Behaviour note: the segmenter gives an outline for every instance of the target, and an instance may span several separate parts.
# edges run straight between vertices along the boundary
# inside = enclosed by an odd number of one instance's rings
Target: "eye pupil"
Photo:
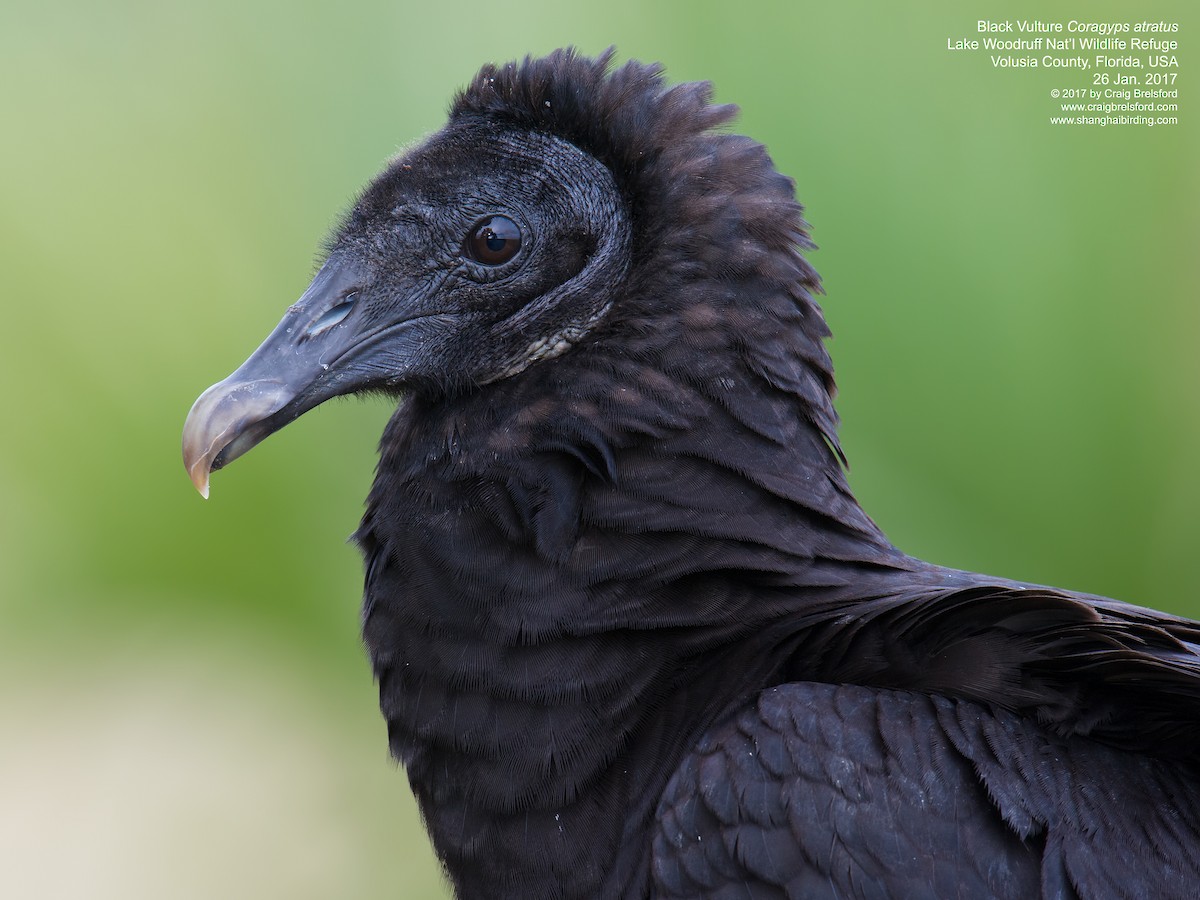
[[[464,244],[465,254],[474,261],[491,266],[500,265],[512,259],[520,249],[522,241],[521,228],[512,220],[500,214],[483,218],[473,226]]]

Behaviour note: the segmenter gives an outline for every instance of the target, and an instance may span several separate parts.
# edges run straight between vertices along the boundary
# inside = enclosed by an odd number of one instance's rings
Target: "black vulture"
[[[368,390],[398,397],[357,539],[366,560],[363,626],[393,753],[405,766],[435,849],[459,897],[1179,897],[1200,895],[1200,624],[1113,600],[938,567],[898,551],[854,500],[838,440],[832,371],[802,208],[760,144],[722,129],[734,113],[701,84],[666,85],[659,67],[563,52],[482,70],[453,102],[447,126],[389,164],[348,212],[313,283],[249,360],[195,402],[183,432],[185,466],[206,495],[209,474],[328,398]]]

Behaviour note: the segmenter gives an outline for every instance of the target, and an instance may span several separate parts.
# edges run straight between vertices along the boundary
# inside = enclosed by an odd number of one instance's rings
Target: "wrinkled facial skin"
[[[311,284],[255,353],[237,371],[202,394],[190,411],[183,433],[183,462],[198,490],[207,497],[209,475],[301,415],[331,397],[368,390],[454,394],[509,377],[542,359],[564,352],[602,318],[628,268],[630,230],[626,211],[610,174],[598,161],[561,139],[478,120],[458,124],[393,163],[363,194],[332,243],[331,253]],[[516,245],[485,229],[489,217],[503,216],[509,241],[514,224],[521,234]]]

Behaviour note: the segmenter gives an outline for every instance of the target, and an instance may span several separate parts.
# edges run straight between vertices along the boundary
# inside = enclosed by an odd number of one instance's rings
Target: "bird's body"
[[[795,249],[808,243],[791,186],[756,143],[712,130],[731,116],[697,84],[664,89],[656,69],[560,54],[484,71],[457,100],[445,130],[389,167],[359,199],[311,289],[247,365],[199,399],[185,430],[185,455],[196,482],[327,397],[366,388],[405,396],[384,434],[377,476],[358,536],[367,564],[363,625],[394,753],[406,766],[432,840],[460,897],[1191,896],[1200,881],[1200,625],[1122,603],[935,567],[897,551],[855,502],[843,472],[816,275]]]

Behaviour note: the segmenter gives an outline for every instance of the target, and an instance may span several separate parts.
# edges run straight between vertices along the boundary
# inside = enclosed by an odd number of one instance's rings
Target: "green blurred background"
[[[214,478],[213,500],[201,502],[179,464],[179,431],[192,399],[242,361],[306,285],[320,241],[352,196],[400,146],[438,128],[451,95],[481,64],[570,45],[665,63],[673,80],[713,79],[719,99],[742,105],[739,128],[766,143],[808,207],[825,282],[852,482],[865,506],[903,549],[943,563],[1080,589],[1198,616],[1199,407],[1200,97],[1195,96],[1195,4],[1160,2],[1153,15],[1181,22],[1179,127],[1053,129],[1048,91],[1083,79],[992,69],[985,56],[947,53],[946,38],[970,35],[976,18],[1032,14],[1065,20],[1079,13],[1067,1],[978,9],[943,0],[913,12],[896,3],[540,2],[495,4],[152,2],[6,4],[0,14],[0,221],[5,303],[0,534],[0,896],[27,898],[446,896],[402,775],[388,760],[371,677],[358,641],[359,558],[345,539],[356,526],[388,408],[379,402],[335,402],[310,414]],[[1094,19],[1140,19],[1138,2],[1089,4]]]

